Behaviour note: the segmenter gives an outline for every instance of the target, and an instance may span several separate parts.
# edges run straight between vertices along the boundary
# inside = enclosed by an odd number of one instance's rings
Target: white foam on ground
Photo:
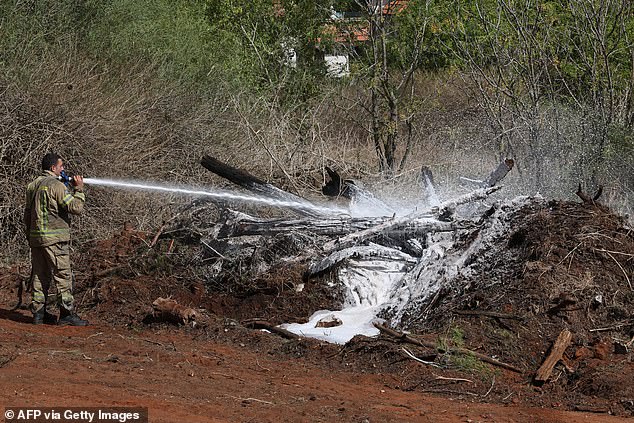
[[[395,285],[400,281],[415,261],[413,257],[399,252],[405,259],[397,261],[377,258],[367,259],[350,259],[345,266],[340,267],[338,273],[338,280],[342,282],[347,289],[346,303],[343,310],[337,311],[322,310],[315,312],[306,324],[285,324],[280,326],[299,335],[323,340],[334,343],[343,344],[347,342],[356,335],[376,336],[380,333],[373,325],[377,314],[383,307]],[[342,321],[342,325],[328,328],[316,327],[317,323],[322,319],[331,315]]]

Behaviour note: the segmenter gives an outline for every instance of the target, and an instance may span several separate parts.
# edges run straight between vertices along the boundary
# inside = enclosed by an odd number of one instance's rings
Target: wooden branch
[[[280,233],[298,232],[329,236],[343,236],[352,232],[364,230],[388,222],[392,218],[384,217],[352,218],[343,216],[333,218],[287,219],[282,218],[266,219],[255,217],[240,212],[230,211],[230,215],[226,220],[223,227],[218,231],[217,238],[225,238],[249,235],[262,235],[273,236]],[[382,235],[399,237],[406,235],[410,238],[414,236],[421,236],[431,232],[452,232],[458,229],[464,229],[473,226],[473,221],[458,221],[446,222],[431,220],[432,214],[407,222],[403,227],[387,229]]]
[[[255,329],[264,329],[281,336],[287,339],[301,339],[302,337],[285,329],[275,326],[268,322],[262,321],[257,320],[257,321],[244,322],[243,325],[248,328]]]
[[[578,188],[575,194],[582,200],[584,204],[593,204],[593,200],[584,192],[582,190],[581,183],[579,183]]]
[[[485,180],[480,180],[463,177],[460,177],[461,180],[468,182],[480,187],[484,188],[496,186],[512,169],[514,165],[514,161],[511,159],[506,159],[498,165],[496,169],[493,170]]]
[[[160,227],[155,235],[149,245],[149,248],[153,248],[157,243],[160,236],[163,232],[165,229],[167,225],[167,222],[163,222],[163,223]]]
[[[231,237],[249,235],[274,235],[280,233],[287,233],[292,231],[305,232],[309,232],[319,235],[323,235],[336,236],[368,228],[384,222],[387,218],[376,217],[368,218],[355,218],[343,217],[314,219],[297,219],[279,218],[269,219],[254,217],[240,212],[230,211],[230,215],[225,224],[226,227],[219,232],[219,237]]]
[[[425,361],[413,355],[410,351],[405,348],[401,348],[408,356],[409,357],[414,360],[423,364],[428,365],[434,367],[440,368],[441,366],[433,362]]]
[[[459,378],[445,377],[437,375],[434,374],[435,378],[434,380],[444,380],[449,381],[464,382],[473,383],[473,381],[468,379],[463,378]]]
[[[600,328],[590,329],[587,331],[591,332],[595,332],[610,331],[618,329],[629,326],[634,326],[634,320],[629,320],[631,321],[624,321],[617,324],[613,326]]]
[[[476,393],[465,391],[465,392],[453,390],[443,389],[424,389],[419,391],[419,392],[428,393],[451,394],[460,395],[469,395],[478,397],[480,395]]]
[[[262,190],[268,183],[245,171],[231,166],[209,155],[205,155],[201,160],[201,165],[208,170],[225,179],[226,179],[235,184],[243,187],[249,190],[255,191]]]
[[[627,273],[618,260],[609,252],[607,252],[607,253],[617,265],[623,273],[625,277],[631,291],[634,291],[634,288],[630,279]]]
[[[514,161],[511,159],[507,159],[498,165],[498,166],[488,177],[484,182],[485,186],[492,187],[501,181],[512,169],[514,165]]]
[[[180,215],[194,206],[195,202],[193,202],[188,205],[172,216],[168,219],[164,221],[153,238],[149,245],[149,248],[153,248],[157,244],[158,240],[163,233],[168,224],[169,224],[178,218]],[[132,230],[125,227],[124,226],[124,230]]]
[[[590,197],[587,193],[583,192],[581,185],[581,183],[579,183],[578,188],[575,194],[582,200],[584,204],[589,205],[596,205],[596,203],[601,196],[603,192],[603,186],[599,185],[598,189],[592,197]]]
[[[409,343],[427,348],[432,348],[442,353],[444,352],[452,354],[456,354],[471,355],[480,360],[487,363],[513,371],[519,373],[523,372],[515,366],[497,360],[480,353],[463,348],[450,348],[446,351],[439,347],[435,343],[414,338],[406,334],[398,332],[380,324],[374,322],[374,326],[382,332],[391,336]]]
[[[564,329],[559,335],[552,347],[548,356],[538,370],[533,381],[538,384],[542,384],[549,379],[555,365],[561,360],[566,349],[570,345],[572,338],[572,334],[568,329]]]
[[[351,258],[358,258],[377,257],[395,261],[410,262],[413,266],[416,262],[416,259],[402,252],[395,249],[379,245],[373,245],[369,246],[358,246],[336,251],[330,255],[311,265],[308,270],[306,276],[310,277],[322,272],[335,266],[345,260]]]
[[[434,343],[414,338],[404,333],[401,333],[385,326],[375,322],[373,325],[382,332],[383,332],[395,338],[400,339],[408,343],[419,346],[432,349],[437,350],[437,345]]]
[[[319,212],[313,208],[311,204],[303,198],[280,189],[254,176],[243,170],[235,168],[218,160],[211,156],[205,155],[201,160],[201,165],[210,171],[252,192],[283,201],[295,202],[299,205],[290,209],[301,215],[308,216],[320,216]],[[306,204],[306,208],[301,206],[302,203]]]
[[[365,240],[381,234],[388,230],[404,226],[410,222],[433,213],[440,215],[446,212],[446,210],[453,209],[459,205],[479,200],[485,198],[503,186],[495,186],[497,187],[482,188],[448,201],[442,203],[437,207],[420,212],[415,212],[399,218],[395,218],[370,228],[353,233],[333,241],[329,242],[324,245],[324,251],[328,253],[335,250],[349,247]]]

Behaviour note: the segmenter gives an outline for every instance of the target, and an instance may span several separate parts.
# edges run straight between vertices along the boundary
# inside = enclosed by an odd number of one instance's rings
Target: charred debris
[[[327,276],[330,283],[341,287],[342,302],[362,302],[367,300],[348,290],[358,289],[337,282],[342,269],[373,267],[380,271],[381,264],[390,263],[395,266],[400,282],[391,287],[395,302],[390,319],[395,326],[406,322],[412,305],[429,300],[442,288],[447,290],[451,274],[468,259],[464,254],[477,255],[487,244],[479,241],[487,232],[481,233],[483,228],[494,225],[510,210],[541,199],[522,199],[516,202],[482,205],[482,201],[501,188],[499,183],[513,167],[513,160],[505,160],[484,180],[465,179],[472,191],[443,202],[439,201],[430,168],[422,167],[420,174],[420,207],[400,216],[387,204],[353,181],[344,178],[331,168],[325,168],[330,180],[322,187],[322,194],[338,201],[349,201],[351,210],[359,203],[378,211],[369,215],[333,213],[325,207],[316,207],[308,200],[280,189],[242,170],[237,169],[210,156],[204,156],[200,162],[207,170],[255,194],[289,202],[294,205],[286,208],[285,217],[263,217],[237,210],[235,204],[195,201],[162,228],[156,236],[182,237],[201,244],[202,252],[199,264],[205,268],[208,285],[226,286],[232,278],[254,278],[287,267],[301,268],[304,281]],[[445,275],[446,283],[437,278],[430,286],[413,288],[416,279],[431,278],[432,269]],[[446,251],[453,251],[452,263],[438,258],[447,255]],[[449,265],[453,270],[441,268]],[[454,249],[460,242],[462,248]]]
[[[317,208],[310,202],[206,155],[201,164],[213,173],[256,194],[291,202],[296,205],[286,210],[286,216],[272,218],[236,210],[235,205],[195,201],[162,227],[156,237],[178,238],[199,244],[201,253],[196,265],[203,270],[210,291],[228,291],[238,281],[253,280],[278,274],[291,275],[284,288],[300,293],[306,286],[326,285],[333,294],[333,306],[377,305],[382,323],[373,322],[381,337],[431,350],[434,358],[444,354],[466,354],[493,365],[532,375],[534,383],[539,385],[567,374],[568,381],[578,380],[585,359],[609,344],[610,353],[631,355],[634,344],[634,233],[626,220],[599,203],[601,188],[593,196],[577,190],[581,202],[548,201],[538,196],[491,201],[490,195],[501,189],[500,182],[513,167],[513,160],[505,160],[483,180],[462,179],[473,188],[465,194],[440,202],[430,169],[423,167],[420,173],[420,207],[406,214],[391,213],[391,206],[328,167],[329,182],[322,188],[323,195],[349,200],[351,211],[358,202],[369,202],[383,213],[373,216],[328,213],[326,208]],[[446,333],[459,324],[464,336],[484,349],[484,355],[459,344],[439,347],[438,340],[424,340],[424,335],[414,336],[406,331],[435,334]],[[299,337],[277,325],[301,316],[264,321],[257,314],[242,322],[248,327],[265,328],[286,338]],[[364,283],[374,284],[386,274],[384,292],[373,295],[363,293]],[[317,323],[326,326],[339,324],[336,319]],[[358,276],[352,284],[352,274]]]

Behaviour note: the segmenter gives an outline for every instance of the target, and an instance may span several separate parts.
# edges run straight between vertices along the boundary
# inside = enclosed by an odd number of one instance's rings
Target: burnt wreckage
[[[195,231],[205,253],[204,261],[210,266],[209,278],[216,278],[226,270],[240,268],[241,274],[253,277],[288,265],[305,266],[304,279],[308,280],[330,274],[332,287],[343,291],[343,310],[354,310],[349,314],[322,310],[301,326],[286,325],[286,329],[301,335],[312,336],[338,342],[345,342],[357,333],[369,335],[378,334],[374,319],[378,314],[395,326],[407,326],[415,320],[424,318],[424,308],[437,300],[439,291],[457,288],[452,285],[477,261],[486,255],[491,245],[491,238],[505,229],[505,215],[529,201],[542,201],[523,197],[491,206],[475,207],[476,203],[502,188],[498,184],[514,166],[513,160],[505,160],[484,180],[466,180],[474,189],[462,195],[442,202],[438,200],[431,171],[424,166],[420,173],[422,209],[398,216],[391,207],[354,182],[343,178],[333,169],[325,168],[330,179],[321,190],[326,196],[348,198],[351,210],[359,203],[368,203],[380,214],[373,216],[341,213],[339,209],[318,206],[301,197],[278,188],[244,171],[233,167],[210,156],[204,156],[200,163],[208,170],[255,194],[286,202],[293,217],[262,218],[232,209],[230,204],[222,204],[224,210],[217,222],[211,223],[198,219]],[[336,331],[354,321],[352,329]]]

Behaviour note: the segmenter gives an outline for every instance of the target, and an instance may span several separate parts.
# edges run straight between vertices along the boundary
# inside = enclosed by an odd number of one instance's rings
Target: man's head
[[[63,162],[59,155],[55,153],[47,153],[42,160],[42,170],[47,170],[53,172],[58,177],[64,169]]]

